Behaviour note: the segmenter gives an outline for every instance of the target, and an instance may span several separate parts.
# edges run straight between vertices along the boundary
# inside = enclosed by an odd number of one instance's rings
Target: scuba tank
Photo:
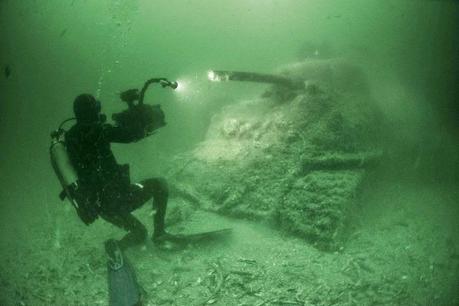
[[[49,150],[50,156],[51,164],[56,175],[63,189],[63,190],[59,196],[63,201],[66,197],[73,203],[70,203],[78,208],[78,205],[73,199],[72,195],[74,190],[76,190],[78,186],[77,183],[78,178],[75,170],[70,161],[64,140],[64,135],[65,131],[62,127],[65,123],[69,121],[74,120],[74,118],[66,120],[60,124],[59,128],[51,133],[51,142]]]
[[[81,220],[87,225],[91,224],[97,218],[97,214],[90,208],[90,204],[87,198],[80,191],[78,187],[78,177],[75,169],[71,163],[65,143],[64,137],[65,131],[62,126],[66,123],[76,118],[71,118],[62,122],[59,126],[59,128],[51,133],[51,143],[49,149],[51,164],[63,190],[59,195],[60,199],[64,201],[66,197],[70,203],[76,210]]]

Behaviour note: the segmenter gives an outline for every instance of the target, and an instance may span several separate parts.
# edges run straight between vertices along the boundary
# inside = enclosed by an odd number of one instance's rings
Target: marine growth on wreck
[[[459,1],[375,0],[358,1],[282,0],[108,0],[88,1],[66,0],[30,1],[0,0],[0,262],[0,305],[105,305],[116,306],[191,305],[250,306],[459,305],[459,136],[459,34]]]

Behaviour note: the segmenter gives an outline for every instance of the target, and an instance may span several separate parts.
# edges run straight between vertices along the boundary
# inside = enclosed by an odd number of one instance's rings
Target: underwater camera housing
[[[146,91],[151,84],[158,83],[164,88],[169,87],[176,89],[178,86],[177,82],[171,82],[164,78],[153,78],[145,82],[145,83],[141,90],[135,89],[130,89],[120,93],[120,99],[128,104],[128,109],[118,113],[113,114],[112,118],[118,126],[136,130],[143,129],[147,136],[151,135],[158,129],[166,125],[165,115],[159,104],[154,105],[144,104],[143,102]]]

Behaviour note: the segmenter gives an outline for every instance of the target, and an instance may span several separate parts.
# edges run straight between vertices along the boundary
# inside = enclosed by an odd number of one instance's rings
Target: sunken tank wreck
[[[365,76],[356,66],[340,59],[314,59],[286,66],[270,75],[242,72],[217,71],[208,73],[211,81],[246,81],[270,83],[268,89],[261,95],[245,101],[235,101],[213,116],[204,140],[192,150],[175,158],[168,174],[173,196],[186,206],[207,210],[228,216],[261,220],[283,231],[295,234],[322,250],[335,250],[343,246],[352,229],[353,220],[358,214],[360,204],[359,197],[370,169],[378,163],[381,154],[379,141],[380,121],[377,108],[371,96]]]

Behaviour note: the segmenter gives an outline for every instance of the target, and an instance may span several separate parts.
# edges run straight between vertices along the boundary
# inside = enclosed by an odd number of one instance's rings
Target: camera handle
[[[127,103],[129,108],[132,108],[134,105],[134,101],[138,101],[138,105],[142,105],[144,101],[144,98],[146,91],[150,85],[155,83],[159,83],[163,88],[168,87],[175,89],[178,87],[178,83],[169,81],[165,78],[153,78],[146,81],[139,93],[139,89],[130,89],[125,91],[120,94],[120,98]]]
[[[145,93],[148,88],[151,84],[158,83],[159,83],[164,87],[168,85],[163,85],[165,82],[170,83],[166,78],[153,78],[148,80],[144,83],[144,84],[140,92],[139,97],[138,104],[141,105],[143,104]]]

